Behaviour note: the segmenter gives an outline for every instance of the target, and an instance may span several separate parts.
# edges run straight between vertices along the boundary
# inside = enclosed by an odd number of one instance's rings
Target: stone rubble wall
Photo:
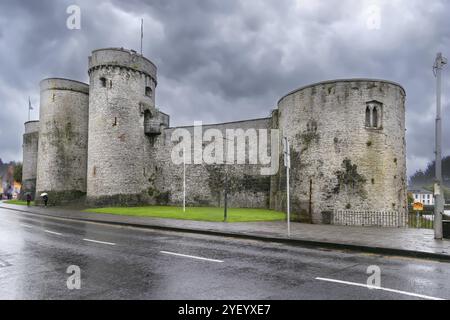
[[[23,160],[22,183],[21,198],[25,200],[28,193],[32,196],[32,199],[34,199],[36,191],[37,163],[38,154],[39,134],[39,121],[30,121],[25,123],[25,132],[23,136]]]
[[[318,223],[322,223],[322,213],[337,210],[362,210],[395,211],[403,213],[407,210],[406,195],[406,155],[405,132],[405,91],[399,85],[385,81],[359,80],[331,81],[309,86],[298,90],[282,98],[279,103],[279,127],[291,142],[292,164],[291,190],[293,211],[298,219]],[[375,101],[382,105],[381,127],[375,129],[366,127],[365,117],[367,104]],[[272,208],[281,209],[284,192],[283,183],[278,183],[278,190],[273,190]],[[286,177],[279,176],[277,181],[282,181]]]
[[[41,82],[40,120],[37,171],[36,198],[40,201],[40,194],[45,192],[50,194],[49,200],[51,204],[59,204],[74,200],[83,196],[86,192],[86,174],[88,130],[88,85],[80,82],[64,79],[46,79]]]

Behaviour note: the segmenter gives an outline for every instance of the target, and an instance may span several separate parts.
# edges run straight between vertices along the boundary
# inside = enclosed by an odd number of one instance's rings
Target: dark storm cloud
[[[449,56],[450,28],[450,4],[445,1],[413,1],[305,0],[257,1],[218,0],[90,1],[86,0],[72,1],[14,1],[2,0],[0,4],[0,63],[1,67],[0,82],[1,112],[0,117],[0,156],[5,160],[21,159],[21,136],[26,115],[28,94],[37,106],[39,95],[38,83],[44,77],[55,76],[87,81],[87,57],[93,49],[112,46],[139,49],[140,17],[145,19],[144,53],[159,67],[159,85],[157,91],[157,104],[172,117],[172,125],[190,124],[195,120],[216,122],[268,116],[281,96],[299,86],[326,79],[356,77],[383,78],[401,83],[407,91],[408,162],[409,173],[423,165],[433,157],[434,115],[434,79],[431,68],[436,52],[441,50]],[[72,4],[78,4],[82,11],[82,29],[73,31],[66,28],[66,7]],[[376,4],[381,11],[380,29],[368,29],[369,7]],[[445,138],[450,136],[450,119],[447,107],[445,114]],[[450,153],[450,144],[446,138],[446,153]],[[445,81],[445,91],[449,92],[450,82]],[[448,98],[443,103],[448,107]]]

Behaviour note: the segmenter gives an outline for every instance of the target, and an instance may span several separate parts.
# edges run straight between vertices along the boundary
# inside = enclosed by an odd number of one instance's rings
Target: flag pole
[[[28,121],[30,121],[30,112],[32,107],[31,106],[31,100],[29,96],[29,100],[28,113]]]

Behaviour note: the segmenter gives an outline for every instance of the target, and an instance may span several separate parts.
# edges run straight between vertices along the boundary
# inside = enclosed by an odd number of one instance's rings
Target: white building
[[[426,190],[420,189],[422,190],[410,190],[409,193],[411,193],[414,199],[414,203],[421,203],[424,205],[433,205],[435,204],[435,200],[434,195],[432,192]]]

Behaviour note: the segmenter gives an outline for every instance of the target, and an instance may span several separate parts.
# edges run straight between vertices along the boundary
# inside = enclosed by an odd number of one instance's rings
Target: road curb
[[[215,230],[201,229],[185,228],[168,226],[150,225],[122,222],[112,221],[106,221],[87,218],[77,218],[63,217],[56,215],[32,212],[15,208],[5,207],[0,205],[0,208],[35,215],[47,217],[63,219],[75,221],[89,222],[119,226],[148,229],[197,234],[251,240],[280,243],[311,248],[320,248],[344,250],[367,253],[416,258],[431,260],[436,260],[444,262],[450,262],[450,255],[429,252],[401,249],[381,247],[371,247],[364,245],[331,242],[294,238],[258,235],[247,233],[228,232]]]

